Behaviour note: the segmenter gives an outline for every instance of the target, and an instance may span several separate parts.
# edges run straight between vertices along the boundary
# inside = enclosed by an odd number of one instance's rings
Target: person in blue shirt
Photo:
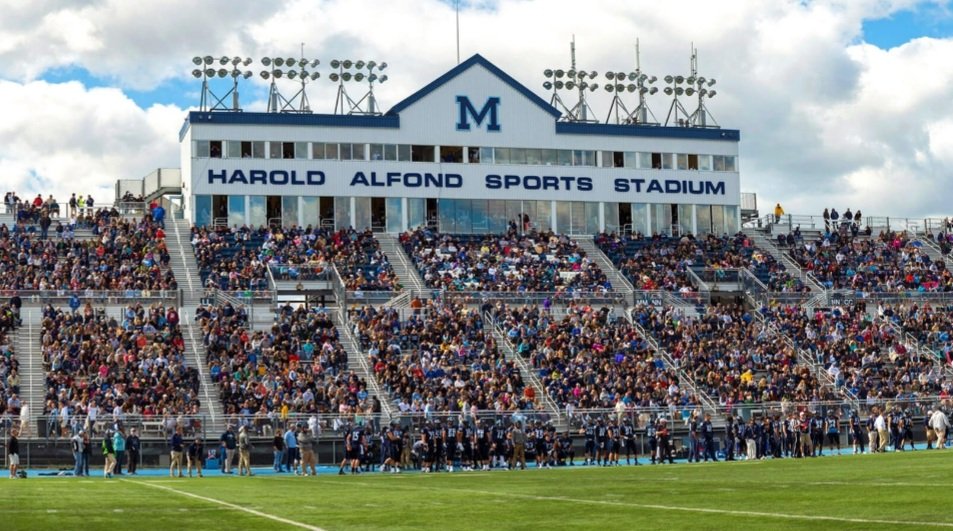
[[[74,314],[76,313],[81,304],[78,296],[75,293],[71,295],[69,302],[69,306]]]
[[[284,433],[285,451],[285,462],[288,470],[293,471],[295,475],[299,475],[298,468],[299,461],[297,439],[297,434],[298,426],[294,424]]]
[[[126,441],[124,432],[122,427],[120,427],[113,435],[113,446],[116,456],[115,475],[122,475],[122,470],[124,462],[126,447]]]
[[[171,460],[169,472],[170,477],[175,477],[175,470],[179,478],[183,477],[182,464],[184,446],[181,427],[177,427],[170,439]]]

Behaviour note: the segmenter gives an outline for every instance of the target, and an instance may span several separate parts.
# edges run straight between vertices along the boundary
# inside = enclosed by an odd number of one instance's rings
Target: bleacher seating
[[[603,293],[612,289],[607,277],[598,265],[587,257],[574,240],[551,232],[519,234],[514,229],[503,235],[458,235],[444,234],[424,228],[401,234],[400,240],[408,254],[413,260],[427,286],[436,289],[450,291],[541,292]]]
[[[192,228],[192,240],[203,284],[225,290],[265,290],[268,286],[268,265],[275,267],[281,280],[308,280],[307,273],[300,273],[306,269],[310,271],[329,267],[332,262],[336,265],[347,290],[375,291],[400,289],[387,257],[380,250],[380,245],[371,231],[315,229],[309,226],[285,228],[206,227]]]
[[[429,305],[402,319],[398,310],[365,307],[349,311],[349,322],[368,357],[377,379],[390,393],[400,411],[467,411],[472,408],[502,411],[506,410],[531,409],[535,406],[531,388],[529,394],[517,366],[506,359],[490,332],[485,330],[479,311],[455,304],[442,304],[431,301]]]
[[[234,308],[227,303],[221,306],[202,306],[197,311],[196,318],[202,330],[211,380],[216,384],[227,415],[236,415],[260,428],[269,424],[276,417],[284,418],[290,413],[372,413],[373,405],[366,382],[348,370],[347,354],[338,339],[338,333],[327,313],[320,309],[293,308],[286,305],[279,309],[276,322],[269,331],[253,331],[248,328],[247,314],[243,308]]]

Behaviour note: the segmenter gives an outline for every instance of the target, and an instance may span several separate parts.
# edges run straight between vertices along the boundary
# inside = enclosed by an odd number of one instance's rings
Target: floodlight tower
[[[378,63],[372,60],[368,61],[358,60],[352,65],[356,71],[351,79],[356,82],[362,82],[366,80],[368,84],[368,90],[361,98],[356,101],[351,100],[343,88],[343,83],[348,80],[343,78],[343,73],[339,74],[339,85],[338,98],[336,102],[336,109],[339,101],[342,106],[346,100],[350,106],[347,114],[380,115],[374,91],[374,83],[382,83],[387,81],[389,76],[379,73],[388,67],[386,62]]]
[[[627,78],[627,74],[623,72],[614,72],[610,71],[605,74],[606,78],[609,82],[604,85],[604,89],[608,92],[613,95],[613,97],[606,120],[606,124],[611,123],[621,124],[627,122],[630,114],[620,96],[627,91],[631,93],[637,89],[635,83],[623,83]]]
[[[318,59],[310,60],[304,57],[304,44],[302,43],[300,58],[263,57],[260,62],[267,70],[261,71],[261,77],[266,80],[271,80],[268,101],[268,112],[299,113],[312,113],[306,90],[307,84],[319,78],[321,73],[307,70],[317,67],[320,63]],[[296,93],[289,98],[284,97],[278,89],[276,80],[285,77],[290,80],[299,80],[300,88]],[[293,68],[299,66],[300,71]],[[281,70],[284,66],[288,70]]]
[[[591,109],[586,100],[586,92],[593,92],[598,90],[599,86],[595,79],[598,73],[594,71],[577,70],[575,54],[575,42],[574,37],[571,43],[571,66],[569,70],[555,69],[545,69],[544,76],[548,79],[543,84],[544,88],[553,90],[550,104],[563,112],[561,120],[573,122],[597,122]],[[578,90],[578,101],[571,109],[563,101],[557,91],[562,89],[571,90]],[[566,81],[561,80],[565,75]]]
[[[665,87],[663,91],[666,95],[673,96],[673,99],[669,109],[665,123],[665,127],[672,123],[679,126],[689,126],[689,115],[682,104],[679,100],[679,96],[686,94],[685,87],[682,86],[686,81],[683,75],[665,75],[664,80],[669,86]]]
[[[208,55],[203,57],[195,56],[192,60],[196,68],[192,72],[193,77],[202,79],[202,85],[200,101],[200,111],[229,111],[238,112],[242,110],[239,105],[238,78],[248,79],[253,74],[249,70],[242,71],[239,67],[251,64],[251,58],[242,59],[239,55],[232,58],[224,56],[217,60],[222,68],[216,70],[212,65],[217,61],[212,56]],[[208,79],[225,78],[230,76],[233,81],[232,88],[221,97],[216,96],[209,86]],[[231,108],[224,102],[231,95]],[[230,70],[225,68],[231,66]]]
[[[640,46],[638,38],[636,44],[636,67],[635,71],[629,74],[629,80],[635,82],[636,89],[639,99],[639,104],[633,112],[628,115],[627,123],[635,125],[658,125],[658,122],[651,110],[646,103],[646,95],[655,95],[658,91],[658,87],[652,86],[657,80],[657,76],[649,76],[641,71],[640,58]],[[648,120],[651,115],[651,121]]]
[[[686,91],[686,95],[690,96],[697,93],[698,100],[697,109],[689,116],[689,124],[693,127],[708,128],[706,127],[716,128],[720,127],[705,105],[705,98],[713,98],[717,93],[712,87],[716,84],[716,79],[707,79],[697,74],[697,50],[692,44],[691,69],[691,74],[687,81],[690,86]]]

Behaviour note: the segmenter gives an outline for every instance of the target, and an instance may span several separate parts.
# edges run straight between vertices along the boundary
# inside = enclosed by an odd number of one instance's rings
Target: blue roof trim
[[[227,112],[223,111],[209,112],[190,111],[186,123],[180,132],[180,141],[184,136],[185,132],[190,124],[260,125],[349,127],[358,128],[385,128],[398,129],[400,125],[399,116],[338,115],[333,114],[281,113],[243,112]]]
[[[512,88],[524,96],[533,103],[557,119],[562,115],[559,111],[532,91],[517,81],[479,54],[475,54],[410,96],[399,102],[388,111],[384,116],[395,116],[407,108],[467,70],[476,65],[481,65]]]
[[[740,142],[740,131],[733,129],[707,128],[644,126],[617,124],[585,123],[578,122],[556,122],[556,134],[598,135],[603,136],[621,136],[663,138],[711,140],[736,142]]]

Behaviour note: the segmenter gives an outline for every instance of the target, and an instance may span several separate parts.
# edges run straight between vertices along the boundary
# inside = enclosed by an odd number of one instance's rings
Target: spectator
[[[774,212],[774,219],[776,224],[780,223],[781,221],[781,217],[785,214],[784,210],[779,202],[775,205]]]

